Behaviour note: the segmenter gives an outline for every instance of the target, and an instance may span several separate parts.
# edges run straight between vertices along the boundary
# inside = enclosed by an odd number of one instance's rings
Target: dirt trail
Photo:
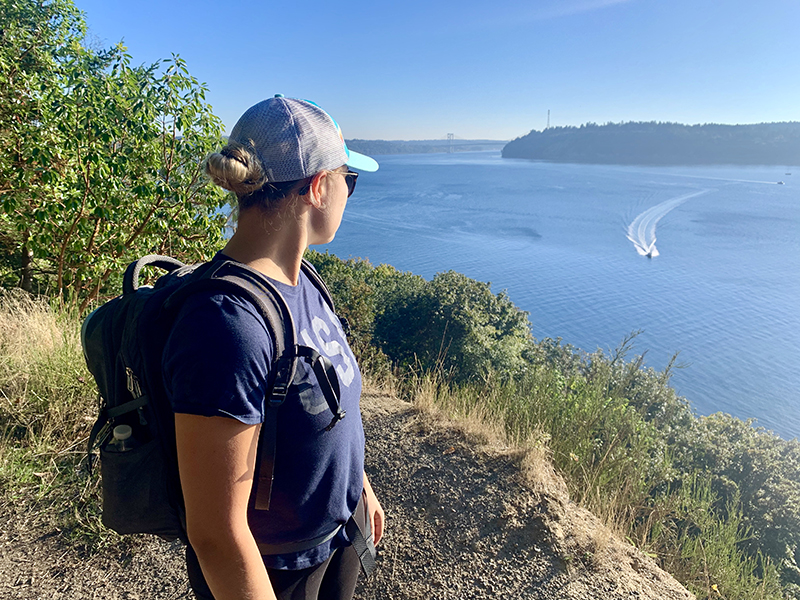
[[[477,443],[452,424],[413,410],[411,405],[383,393],[368,390],[361,401],[367,435],[367,471],[387,513],[387,532],[380,549],[377,572],[367,581],[361,581],[356,597],[360,600],[387,599],[476,600],[506,598],[577,600],[610,599],[686,600],[694,598],[670,576],[657,568],[651,559],[610,535],[591,514],[569,503],[558,480],[534,490],[522,481],[519,455]],[[30,526],[31,515],[18,506],[13,514],[5,514],[0,539],[0,598],[32,600],[169,600],[193,597],[185,578],[181,546],[143,537],[129,542],[129,547],[86,558],[68,545],[58,532]]]

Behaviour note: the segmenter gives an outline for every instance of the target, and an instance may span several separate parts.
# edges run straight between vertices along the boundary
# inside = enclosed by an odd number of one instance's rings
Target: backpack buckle
[[[288,392],[288,384],[284,383],[276,383],[273,387],[268,399],[268,407],[275,408],[279,406],[283,403]]]

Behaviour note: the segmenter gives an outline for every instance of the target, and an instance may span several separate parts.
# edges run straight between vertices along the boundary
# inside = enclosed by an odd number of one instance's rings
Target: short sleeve
[[[265,394],[267,390],[273,347],[273,343],[261,318],[247,300],[230,295],[198,293],[190,297],[180,311],[165,346],[162,362],[165,389],[175,412],[206,416],[227,416],[246,424],[255,424],[263,422]]]

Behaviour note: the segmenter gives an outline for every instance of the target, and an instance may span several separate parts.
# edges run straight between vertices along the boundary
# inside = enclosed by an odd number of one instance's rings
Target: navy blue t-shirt
[[[298,344],[312,347],[332,361],[338,375],[342,406],[348,414],[332,430],[325,431],[332,416],[312,370],[304,361],[298,359],[296,374],[284,404],[279,408],[277,445],[270,511],[249,510],[248,520],[257,543],[286,544],[321,537],[346,521],[356,508],[363,486],[364,436],[359,406],[361,376],[338,319],[330,310],[321,294],[301,271],[298,286],[292,286],[271,280],[285,298],[294,319]],[[166,345],[162,363],[166,390],[175,412],[206,416],[225,416],[249,425],[263,423],[266,387],[272,365],[274,344],[259,314],[246,299],[230,295],[206,293],[191,295],[181,310]],[[264,556],[266,567],[294,570],[316,565],[326,560],[335,548],[350,544],[342,530],[335,538],[310,550],[292,554]],[[219,253],[215,259],[226,259]]]

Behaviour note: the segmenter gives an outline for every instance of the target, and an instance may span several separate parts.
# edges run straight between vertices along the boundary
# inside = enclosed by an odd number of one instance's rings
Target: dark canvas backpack
[[[282,295],[262,274],[240,263],[228,260],[216,260],[199,265],[189,266],[169,257],[150,255],[131,263],[124,274],[122,295],[107,302],[88,316],[82,326],[81,339],[88,368],[97,382],[100,398],[99,415],[90,435],[88,447],[90,465],[94,446],[100,447],[104,525],[120,533],[150,533],[166,538],[187,540],[175,445],[174,416],[163,386],[161,374],[162,354],[174,320],[184,300],[192,294],[205,290],[235,294],[248,300],[258,310],[275,344],[272,381],[268,382],[265,419],[261,429],[257,469],[255,509],[269,509],[274,462],[279,451],[275,446],[277,414],[293,378],[298,357],[307,361],[313,370],[333,415],[328,430],[346,415],[340,405],[338,380],[331,362],[311,347],[297,345],[292,315]],[[116,425],[129,425],[132,430],[133,448],[123,452],[111,452],[112,431]],[[304,260],[301,268],[334,311],[330,293],[312,266]],[[149,264],[167,271],[152,287],[138,285],[141,270]]]

